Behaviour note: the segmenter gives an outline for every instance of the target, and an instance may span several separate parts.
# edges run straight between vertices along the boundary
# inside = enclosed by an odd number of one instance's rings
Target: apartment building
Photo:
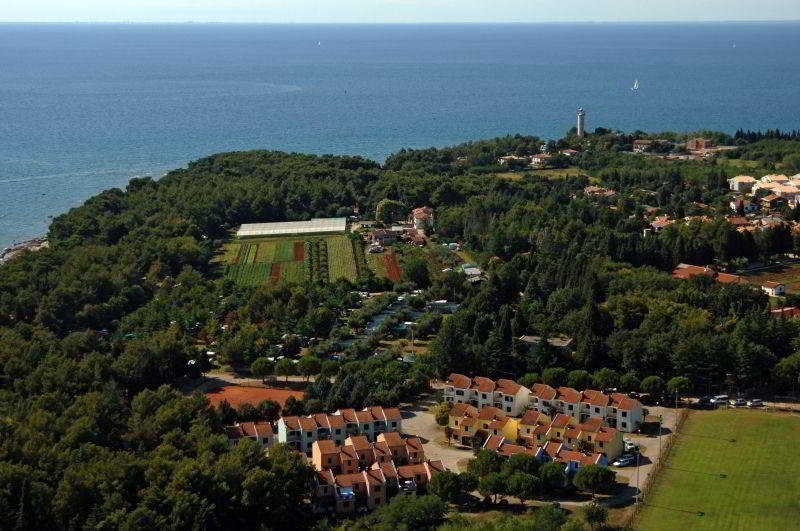
[[[448,416],[448,425],[451,430],[452,437],[460,444],[470,447],[476,435],[483,439],[491,435],[502,435],[512,440],[516,440],[518,432],[518,420],[504,414],[500,409],[490,406],[486,406],[478,409],[469,404],[457,403],[452,406]]]
[[[402,431],[402,419],[398,408],[366,407],[362,410],[346,409],[339,410],[331,414],[319,414],[304,416],[281,417],[277,422],[277,442],[288,444],[303,453],[310,455],[313,442],[330,439],[338,445],[344,444],[345,439],[350,436],[361,435],[365,436],[368,441],[375,441],[377,436],[382,433]]]
[[[276,441],[275,433],[271,424],[264,421],[259,421],[255,422],[250,422],[236,423],[232,426],[225,427],[226,434],[231,442],[235,444],[244,439],[250,439],[265,448],[271,447]]]
[[[425,460],[425,455],[421,440],[417,438],[403,438],[399,433],[390,432],[378,435],[376,442],[371,443],[363,435],[347,437],[343,445],[337,446],[333,440],[313,441],[311,455],[313,465],[316,470],[331,469],[336,474],[350,474],[370,468],[375,464],[381,464],[392,462],[401,466],[409,464],[419,464]]]
[[[461,374],[453,373],[448,377],[444,387],[444,399],[449,402],[469,404],[479,409],[489,406],[498,408],[506,414],[512,416],[519,416],[524,407],[528,405],[531,392],[528,388],[522,386],[511,380],[505,379],[494,380],[483,377],[471,378]]]
[[[548,415],[554,415],[561,413],[572,417],[579,422],[583,422],[590,418],[598,418],[612,427],[624,432],[634,432],[644,420],[644,411],[640,402],[621,393],[606,394],[596,390],[579,391],[566,387],[561,387],[557,389],[545,384],[534,384],[530,399],[530,406]]]

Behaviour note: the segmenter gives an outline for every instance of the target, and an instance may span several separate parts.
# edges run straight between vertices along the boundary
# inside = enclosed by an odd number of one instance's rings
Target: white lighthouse
[[[583,137],[585,133],[585,118],[586,114],[583,108],[579,108],[577,112],[577,137]]]

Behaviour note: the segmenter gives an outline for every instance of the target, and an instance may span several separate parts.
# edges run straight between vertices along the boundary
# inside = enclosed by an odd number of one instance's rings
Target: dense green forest
[[[224,279],[215,257],[233,229],[241,223],[371,213],[382,199],[396,200],[406,209],[428,204],[436,210],[436,231],[443,241],[460,240],[484,265],[486,280],[476,286],[456,272],[420,276],[409,273],[396,291],[424,288],[431,297],[461,301],[460,311],[443,319],[430,317],[431,353],[413,365],[397,362],[391,354],[373,358],[374,345],[357,342],[346,348],[339,363],[329,359],[337,344],[326,341],[312,352],[324,360],[322,375],[307,393],[314,409],[398,403],[425,388],[428,378],[454,371],[559,383],[578,370],[602,374],[602,383],[636,389],[645,378],[687,376],[697,393],[717,389],[790,390],[800,368],[797,322],[770,317],[767,295],[748,287],[713,283],[709,278],[675,281],[668,272],[679,262],[704,264],[763,259],[800,249],[800,242],[784,228],[742,234],[717,214],[727,210],[727,178],[739,172],[742,159],[766,169],[797,169],[800,140],[740,135],[729,164],[707,161],[671,162],[626,154],[633,137],[601,129],[583,141],[572,135],[549,147],[582,149],[569,162],[585,176],[554,179],[523,173],[518,180],[496,178],[498,156],[536,153],[544,142],[534,137],[513,136],[447,148],[400,151],[381,165],[356,157],[313,156],[260,151],[221,154],[202,159],[159,180],[133,179],[124,190],[108,190],[52,221],[48,248],[0,265],[0,526],[16,529],[273,528],[308,526],[309,469],[302,458],[279,450],[265,456],[247,443],[231,448],[220,430],[232,413],[209,408],[204,396],[182,393],[186,382],[207,368],[206,345],[215,345],[221,363],[248,364],[270,353],[287,333],[327,338],[339,336],[345,310],[354,306],[353,290],[387,289],[386,281],[368,277],[357,287],[346,282],[242,287]],[[644,236],[648,206],[671,216],[707,214],[715,221],[686,223]],[[521,345],[515,338],[525,334],[548,335],[562,333],[575,337],[575,354]],[[592,180],[619,192],[613,198],[592,198],[581,193]]]

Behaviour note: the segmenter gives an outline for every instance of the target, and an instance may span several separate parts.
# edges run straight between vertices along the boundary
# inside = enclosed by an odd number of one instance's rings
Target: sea
[[[123,187],[132,176],[159,176],[194,159],[217,152],[259,148],[312,153],[356,154],[380,161],[398,149],[449,145],[475,139],[518,133],[558,139],[574,125],[577,107],[586,108],[588,127],[652,131],[714,129],[732,133],[737,129],[800,129],[800,22],[772,23],[632,24],[385,25],[101,24],[0,25],[0,247],[46,233],[50,219],[106,188]],[[638,78],[639,90],[630,90]]]

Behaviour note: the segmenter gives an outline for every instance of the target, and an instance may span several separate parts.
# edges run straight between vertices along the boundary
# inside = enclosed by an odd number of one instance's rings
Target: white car
[[[639,450],[639,445],[633,441],[629,439],[623,439],[624,445],[624,450],[627,452],[635,452]]]
[[[747,405],[747,401],[742,398],[738,398],[729,401],[729,405],[732,407],[743,407]]]
[[[636,462],[635,456],[629,454],[625,454],[617,458],[613,463],[612,461],[612,466],[619,467],[624,467],[632,465]]]
[[[760,399],[753,399],[749,401],[748,400],[747,405],[748,407],[755,408],[763,407],[764,405],[763,401]]]

